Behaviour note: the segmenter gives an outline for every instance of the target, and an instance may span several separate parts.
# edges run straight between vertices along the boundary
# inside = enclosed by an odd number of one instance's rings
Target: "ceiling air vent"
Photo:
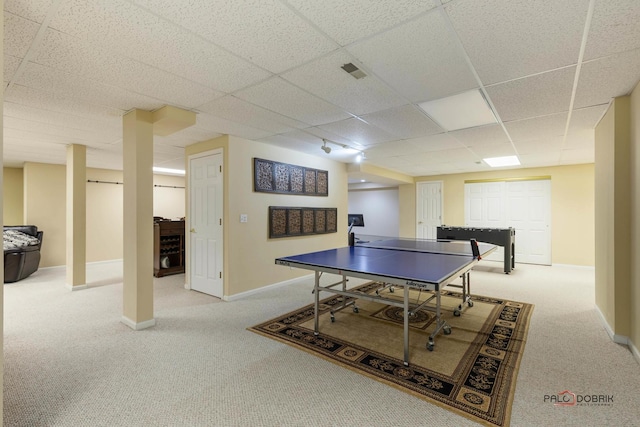
[[[341,68],[352,76],[357,79],[359,79],[363,78],[367,76],[365,73],[352,63],[346,63],[348,64],[344,64]]]

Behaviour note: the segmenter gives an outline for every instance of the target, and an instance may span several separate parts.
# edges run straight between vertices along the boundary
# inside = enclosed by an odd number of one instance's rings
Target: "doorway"
[[[189,211],[187,215],[190,238],[189,267],[189,281],[191,289],[223,299],[223,161],[223,153],[221,149],[189,156]]]
[[[433,181],[431,182],[418,182],[416,186],[417,197],[416,198],[416,237],[424,239],[437,239],[437,227],[442,225],[442,181]]]

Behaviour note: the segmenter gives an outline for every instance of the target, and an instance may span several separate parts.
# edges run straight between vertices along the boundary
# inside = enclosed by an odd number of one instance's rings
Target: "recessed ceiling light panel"
[[[450,131],[497,123],[495,115],[483,96],[479,90],[473,90],[445,98],[421,103],[418,106],[424,111],[445,130]]]
[[[486,158],[482,160],[491,167],[497,167],[516,166],[521,165],[517,156],[505,156],[503,157]]]

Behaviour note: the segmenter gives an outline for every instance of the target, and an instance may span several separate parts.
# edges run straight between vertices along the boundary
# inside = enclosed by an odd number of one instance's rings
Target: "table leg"
[[[317,335],[319,334],[319,295],[320,291],[319,287],[320,277],[320,272],[315,270],[314,298],[315,296],[314,307],[314,334]]]
[[[404,286],[404,331],[404,365],[407,366],[409,365],[409,286]]]

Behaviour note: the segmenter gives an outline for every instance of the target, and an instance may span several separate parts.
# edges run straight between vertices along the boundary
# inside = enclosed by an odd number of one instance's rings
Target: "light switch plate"
[[[240,214],[240,222],[243,223],[247,223],[248,221],[248,215],[246,214]]]

